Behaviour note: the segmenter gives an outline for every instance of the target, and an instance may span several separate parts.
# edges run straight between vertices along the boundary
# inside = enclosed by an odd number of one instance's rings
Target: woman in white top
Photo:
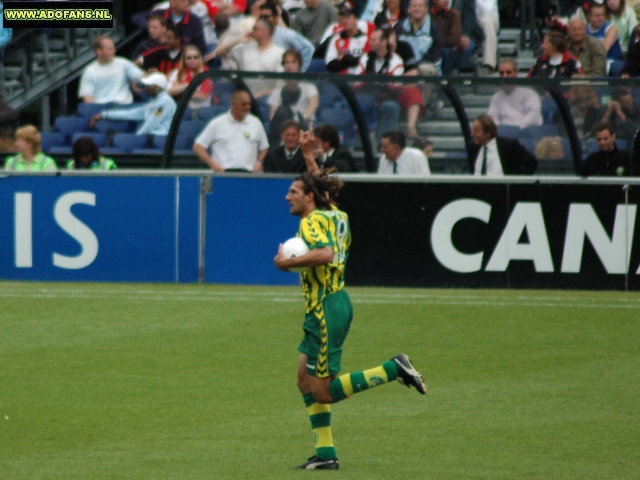
[[[618,28],[618,36],[621,49],[624,55],[627,53],[630,41],[634,34],[634,30],[638,23],[635,11],[626,5],[624,0],[606,0],[606,4],[607,20]]]
[[[319,99],[317,87],[313,84],[306,82],[299,82],[295,80],[287,80],[287,86],[297,86],[300,90],[300,96],[297,102],[291,106],[294,113],[300,115],[304,121],[315,120],[315,113],[319,105]],[[282,64],[286,73],[299,73],[302,63],[302,58],[299,52],[294,49],[289,49],[283,53]],[[278,88],[271,93],[267,103],[270,105],[270,120],[272,119],[278,107],[282,105],[282,88]]]
[[[169,85],[167,92],[178,101],[181,95],[195,76],[201,72],[208,70],[204,63],[200,52],[197,47],[190,45],[184,49],[178,68],[173,70],[168,77]],[[193,95],[189,103],[189,107],[193,109],[197,109],[211,105],[211,101],[213,86],[213,82],[208,79],[203,82]]]

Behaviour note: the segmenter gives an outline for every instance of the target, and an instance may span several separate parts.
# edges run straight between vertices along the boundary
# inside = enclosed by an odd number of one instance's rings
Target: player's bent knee
[[[327,390],[322,390],[318,391],[312,391],[312,394],[316,402],[323,404],[329,404],[334,403],[334,400],[330,394],[331,393]]]

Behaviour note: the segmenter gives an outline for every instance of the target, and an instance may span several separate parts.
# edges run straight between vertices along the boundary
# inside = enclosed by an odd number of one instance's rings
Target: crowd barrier
[[[349,285],[413,286],[417,287],[538,288],[638,290],[640,286],[640,240],[636,234],[637,206],[640,202],[640,180],[606,179],[592,180],[543,177],[488,179],[442,175],[423,179],[344,174],[345,187],[340,197],[341,206],[350,215],[353,245],[346,274]],[[292,178],[282,175],[235,175],[173,170],[169,172],[135,171],[99,174],[64,172],[23,175],[6,174],[0,178],[0,252],[0,278],[10,280],[159,282],[203,282],[237,284],[298,285],[298,274],[279,272],[272,264],[279,243],[296,234],[299,219],[291,215],[285,197]]]

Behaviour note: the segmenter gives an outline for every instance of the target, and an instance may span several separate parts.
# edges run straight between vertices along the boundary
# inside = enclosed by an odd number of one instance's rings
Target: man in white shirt
[[[497,135],[497,127],[491,117],[487,115],[481,115],[473,121],[471,135],[474,143],[468,149],[470,170],[474,176],[496,176],[526,174],[532,174],[536,171],[538,162],[535,156],[529,152],[515,139],[504,138]]]
[[[126,58],[116,57],[116,49],[113,40],[106,36],[99,36],[93,41],[93,46],[97,59],[87,67],[81,77],[78,96],[86,103],[112,103],[127,104],[132,103],[133,99],[131,88],[131,82],[137,82],[144,72]]]
[[[232,43],[220,46],[216,51],[217,55],[224,56],[241,71],[278,72],[283,72],[282,59],[285,50],[275,45],[272,40],[274,29],[273,25],[267,20],[259,18],[255,23],[250,33],[244,34],[238,39]],[[263,80],[247,79],[245,82],[256,99],[272,92],[277,85],[275,80]]]
[[[220,115],[212,119],[196,139],[193,149],[199,159],[216,172],[233,171],[241,171],[257,173],[263,173],[263,162],[268,150],[269,145],[267,135],[261,122],[258,118],[250,114],[251,106],[251,97],[246,91],[236,90],[231,97],[231,108],[229,112]],[[210,146],[211,156],[207,150]]]
[[[420,150],[412,147],[407,147],[405,135],[397,130],[383,133],[380,150],[383,154],[380,160],[378,174],[389,174],[411,175],[426,176],[430,175],[430,171],[427,159]]]
[[[538,125],[542,125],[543,121],[541,113],[541,100],[539,96],[533,89],[525,87],[520,87],[513,85],[502,85],[501,90],[492,96],[488,113],[497,125],[506,125],[517,126],[522,129],[531,126]],[[499,61],[498,70],[501,78],[518,78],[518,73],[517,64],[512,58],[504,58]]]

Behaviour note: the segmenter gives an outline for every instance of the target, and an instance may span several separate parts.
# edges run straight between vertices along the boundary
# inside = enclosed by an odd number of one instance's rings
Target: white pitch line
[[[108,299],[112,300],[153,301],[240,301],[284,302],[289,303],[302,302],[302,298],[298,296],[285,297],[269,295],[269,297],[262,295],[254,296],[250,294],[243,296],[233,296],[233,298],[219,298],[215,296],[201,297],[186,297],[172,294],[167,296],[157,295],[120,295],[115,296],[89,293],[79,294],[67,294],[61,295],[53,292],[45,293],[0,292],[0,297],[11,298],[39,298],[54,299],[59,298],[84,299]],[[461,306],[513,307],[553,307],[586,308],[629,309],[640,309],[640,305],[629,304],[593,303],[588,303],[510,302],[506,301],[498,302],[468,300],[460,301],[431,299],[422,297],[412,301],[396,299],[362,298],[356,296],[352,299],[353,303],[364,304],[440,305]]]
[[[84,289],[76,289],[43,288],[39,289],[29,289],[27,293],[38,292],[45,294],[86,294],[91,295],[95,292],[101,294],[113,294],[119,296],[124,292],[130,295],[149,295],[156,296],[160,294],[174,296],[206,296],[239,297],[273,297],[277,290],[269,292],[239,291],[234,292],[224,291],[200,291],[158,292],[157,290],[103,289],[90,290]],[[413,294],[397,293],[350,293],[351,299],[370,298],[374,300],[386,299],[405,299],[409,300],[416,299],[451,299],[456,301],[465,300],[478,300],[482,301],[495,300],[502,304],[504,296],[494,295],[448,294],[431,294],[426,292]],[[549,300],[563,302],[576,302],[580,303],[584,302],[584,297],[540,296],[527,295],[519,295],[513,299],[529,301]],[[636,298],[625,298],[607,299],[606,302],[629,302],[640,303],[640,296]],[[12,290],[4,288],[3,292],[14,293],[24,293],[21,289]]]

